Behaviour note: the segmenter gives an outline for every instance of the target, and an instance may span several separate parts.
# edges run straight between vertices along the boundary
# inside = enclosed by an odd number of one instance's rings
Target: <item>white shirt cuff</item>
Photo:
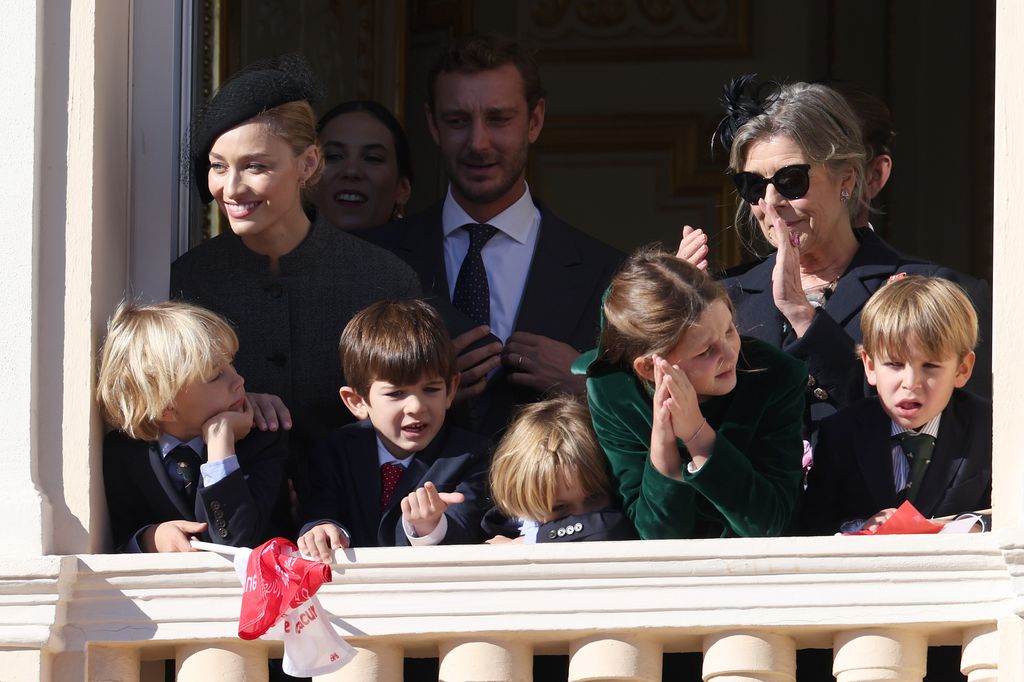
[[[410,523],[403,516],[402,521],[403,528],[407,538],[412,546],[426,546],[439,544],[444,540],[448,528],[447,515],[442,515],[434,529],[427,535],[421,537],[415,536],[415,531]]]

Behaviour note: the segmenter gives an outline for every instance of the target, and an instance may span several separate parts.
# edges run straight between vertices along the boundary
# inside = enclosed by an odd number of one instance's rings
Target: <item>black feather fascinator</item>
[[[762,97],[762,92],[767,85],[771,91],[775,90],[772,83],[759,84],[755,82],[756,74],[746,74],[733,78],[724,88],[721,103],[725,110],[725,115],[719,124],[712,138],[712,147],[716,139],[729,155],[734,138],[740,127],[752,118],[764,114],[766,109],[774,99],[774,94]]]
[[[207,203],[213,199],[208,190],[207,175],[209,167],[208,154],[214,142],[224,132],[267,110],[288,102],[304,100],[313,103],[323,96],[323,86],[302,54],[292,53],[250,64],[224,83],[207,104],[195,112],[182,161],[186,167],[182,177],[192,177],[203,200]]]

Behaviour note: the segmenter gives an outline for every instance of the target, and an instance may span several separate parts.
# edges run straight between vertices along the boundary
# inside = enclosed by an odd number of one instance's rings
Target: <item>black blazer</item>
[[[863,367],[854,349],[862,341],[860,318],[863,307],[872,294],[898,273],[941,277],[958,283],[972,300],[978,313],[980,333],[976,363],[971,380],[965,388],[985,398],[991,398],[991,290],[986,282],[929,262],[900,254],[868,228],[854,230],[860,246],[847,270],[839,280],[834,292],[802,338],[798,340],[773,302],[771,274],[777,260],[775,254],[741,274],[722,280],[736,306],[737,322],[741,333],[758,338],[784,350],[807,363],[809,372],[807,398],[812,425],[848,404],[873,393],[863,380]]]
[[[156,441],[135,440],[116,430],[105,437],[103,452],[104,484],[115,550],[121,553],[137,531],[145,526],[175,520],[199,521],[210,524],[201,539],[224,545],[253,547],[277,535],[291,534],[285,472],[287,456],[287,436],[283,433],[260,432],[255,430],[235,445],[240,468],[210,487],[205,487],[200,477],[194,508],[178,491],[167,472]]]
[[[445,426],[428,446],[414,457],[400,479],[397,488],[385,510],[380,510],[381,490],[376,433],[368,420],[334,430],[310,458],[311,494],[308,500],[303,499],[303,533],[322,521],[330,521],[344,528],[349,533],[353,547],[405,546],[409,543],[402,526],[401,499],[430,480],[442,492],[462,492],[465,496],[465,502],[450,507],[447,512],[448,528],[443,544],[469,544],[483,541],[480,523],[484,510],[489,453],[486,439],[458,428]]]
[[[535,200],[541,215],[540,230],[514,329],[541,335],[566,343],[580,352],[595,347],[598,335],[602,296],[621,263],[624,254],[564,222]],[[404,220],[379,227],[360,235],[394,253],[408,263],[417,274],[425,294],[450,303],[449,285],[443,253],[442,201],[422,212]],[[492,435],[503,431],[514,406],[539,400],[540,396],[533,390],[508,384],[504,370],[499,369],[480,400],[486,406],[474,425],[479,432]],[[469,424],[464,414],[453,413],[455,419],[465,425]],[[454,335],[462,330],[449,329]]]
[[[891,420],[876,397],[859,401],[822,422],[801,514],[801,527],[812,533],[835,533],[845,521],[868,518],[883,509],[898,506],[892,464]],[[934,453],[913,505],[926,517],[951,515],[988,508],[991,503],[992,406],[990,401],[957,388],[942,415]]]

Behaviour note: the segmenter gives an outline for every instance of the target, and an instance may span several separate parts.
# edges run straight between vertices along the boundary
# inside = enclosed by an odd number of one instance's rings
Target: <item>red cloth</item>
[[[251,640],[258,638],[268,631],[283,614],[309,600],[324,583],[331,581],[331,569],[327,564],[304,559],[299,556],[296,545],[286,539],[277,537],[252,550],[247,561],[238,632],[240,639]]]
[[[851,533],[847,535],[876,535],[899,534],[933,534],[942,531],[942,526],[926,519],[909,501],[905,501],[888,520],[883,523],[874,531],[862,530]]]

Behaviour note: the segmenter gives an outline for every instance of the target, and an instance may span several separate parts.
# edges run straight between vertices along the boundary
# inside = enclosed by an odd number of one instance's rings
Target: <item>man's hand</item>
[[[440,519],[451,505],[463,502],[465,498],[463,494],[458,492],[448,493],[438,492],[435,485],[431,482],[426,482],[423,487],[417,489],[402,499],[401,506],[403,517],[415,530],[417,537],[423,537],[430,534],[436,527]]]
[[[235,453],[235,444],[249,433],[253,424],[253,408],[247,397],[243,403],[243,408],[241,412],[233,411],[226,411],[216,414],[204,423],[202,427],[203,438],[207,446],[208,461],[219,461]]]
[[[501,359],[503,364],[510,370],[508,380],[514,384],[526,386],[542,393],[558,391],[582,396],[586,390],[586,377],[571,374],[571,364],[579,357],[580,353],[567,344],[541,335],[518,331],[510,335]]]
[[[465,350],[474,343],[487,337],[491,329],[484,324],[459,335],[452,340],[457,354],[457,367],[460,373],[460,384],[454,400],[454,405],[477,396],[485,390],[487,381],[487,374],[500,365],[501,343],[497,341],[469,351]]]
[[[689,262],[703,271],[708,271],[708,262],[707,258],[709,251],[707,235],[703,230],[684,225],[682,232],[682,237],[677,251],[676,256]]]
[[[284,430],[289,430],[293,427],[290,411],[279,397],[273,394],[255,393],[247,393],[247,397],[252,405],[254,416],[254,422],[257,429],[261,431],[276,431],[280,428]]]
[[[184,552],[197,551],[190,545],[190,539],[197,534],[206,530],[208,524],[201,522],[195,522],[184,520],[173,520],[149,527],[141,535],[139,545],[146,552]]]
[[[324,563],[331,563],[334,559],[334,549],[347,548],[349,544],[347,535],[337,526],[332,523],[320,523],[298,538],[297,546],[301,553],[314,558]]]

